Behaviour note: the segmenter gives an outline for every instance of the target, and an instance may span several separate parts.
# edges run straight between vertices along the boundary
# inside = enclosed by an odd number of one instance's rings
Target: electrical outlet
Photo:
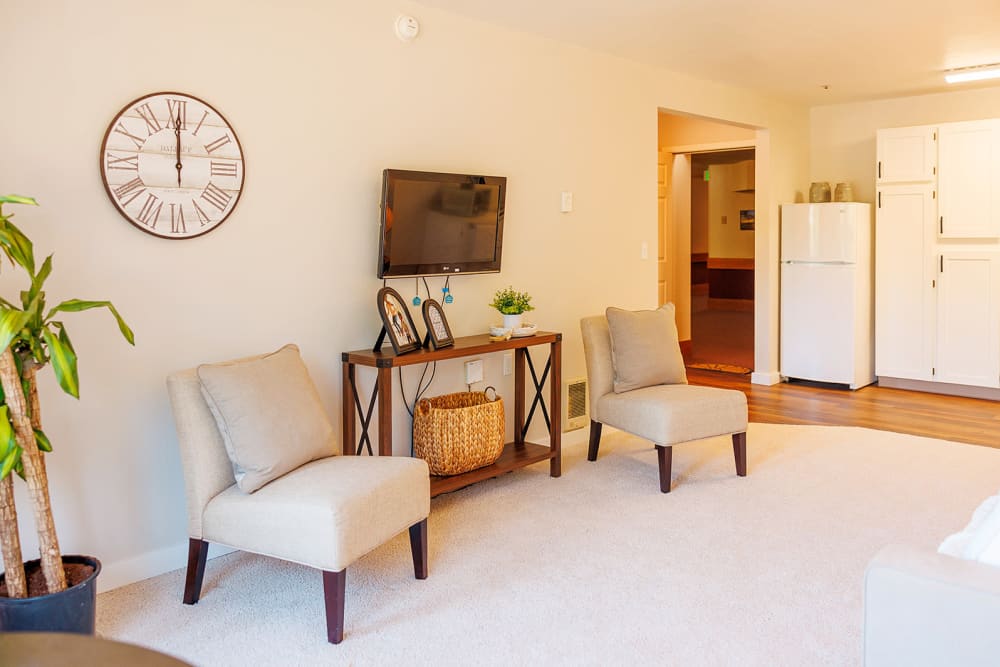
[[[510,376],[513,372],[513,352],[506,352],[503,356],[503,376]]]
[[[484,381],[483,380],[483,363],[481,359],[474,360],[465,362],[465,372],[466,384],[469,385]]]

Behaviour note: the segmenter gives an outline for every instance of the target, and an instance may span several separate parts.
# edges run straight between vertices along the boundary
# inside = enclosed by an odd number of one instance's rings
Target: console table
[[[549,460],[551,477],[560,477],[561,470],[561,333],[539,331],[534,336],[491,342],[487,334],[456,338],[453,346],[437,350],[423,349],[396,356],[389,347],[374,351],[368,349],[342,353],[343,454],[348,455],[361,455],[367,446],[368,453],[374,455],[369,431],[377,402],[378,456],[392,455],[392,372],[394,368],[513,350],[514,354],[514,439],[506,444],[500,457],[494,464],[457,476],[431,476],[431,497],[456,490],[485,479],[491,478],[521,467]],[[376,368],[376,381],[366,411],[358,393],[356,380],[356,366]],[[524,441],[529,425],[536,414],[541,414],[549,428],[549,446]],[[549,355],[541,375],[537,374],[528,347],[549,345]],[[529,371],[534,388],[534,394],[526,416],[526,378]],[[547,405],[542,387],[549,378],[549,399]],[[357,427],[360,420],[360,439]]]

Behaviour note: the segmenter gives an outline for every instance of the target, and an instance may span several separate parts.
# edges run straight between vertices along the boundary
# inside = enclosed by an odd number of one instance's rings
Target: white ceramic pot
[[[503,314],[503,325],[504,329],[511,330],[521,327],[522,324],[523,314]]]

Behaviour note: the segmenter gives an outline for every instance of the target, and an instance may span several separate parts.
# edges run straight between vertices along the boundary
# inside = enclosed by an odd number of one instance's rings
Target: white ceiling
[[[424,4],[511,28],[691,74],[701,78],[747,86],[809,104],[821,104],[946,90],[942,74],[945,69],[1000,62],[1000,0],[953,0],[947,3],[916,0],[845,0],[826,2],[811,0],[717,0],[710,2],[675,0],[419,0]]]

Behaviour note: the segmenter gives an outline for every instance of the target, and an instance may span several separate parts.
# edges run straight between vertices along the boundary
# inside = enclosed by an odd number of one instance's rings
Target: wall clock
[[[144,96],[129,103],[114,117],[105,134],[100,153],[101,174],[108,195],[119,212],[130,222],[143,231],[163,238],[180,239],[196,237],[215,229],[232,213],[241,195],[245,175],[242,149],[234,129],[217,110],[205,101],[183,93],[161,92]]]

